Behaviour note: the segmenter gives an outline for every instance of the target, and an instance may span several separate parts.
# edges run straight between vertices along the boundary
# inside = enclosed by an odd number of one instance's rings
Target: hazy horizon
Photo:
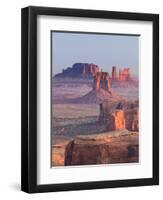
[[[139,36],[132,35],[128,35],[94,34],[83,33],[65,32],[52,32],[52,75],[57,74],[62,72],[62,70],[72,66],[75,63],[93,63],[98,65],[101,70],[111,73],[112,66],[117,66],[117,72],[121,68],[127,67],[131,67],[131,72],[133,76],[138,76],[139,54]]]

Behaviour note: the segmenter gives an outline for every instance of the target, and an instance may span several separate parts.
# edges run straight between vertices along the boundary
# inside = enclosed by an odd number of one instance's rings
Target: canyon
[[[58,166],[96,164],[103,164],[126,163],[139,162],[139,101],[138,80],[132,77],[131,70],[130,68],[124,68],[119,70],[119,75],[117,72],[117,67],[113,65],[111,76],[108,72],[100,70],[96,64],[82,63],[75,63],[72,67],[64,70],[59,74],[55,75],[52,80],[52,166]]]

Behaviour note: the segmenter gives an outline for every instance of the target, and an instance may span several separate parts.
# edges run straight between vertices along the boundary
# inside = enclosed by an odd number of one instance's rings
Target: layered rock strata
[[[65,152],[65,161],[64,165],[84,165],[103,164],[124,163],[138,162],[138,156],[139,152],[138,147],[138,133],[134,132],[129,132],[126,130],[119,132],[116,131],[109,134],[103,134],[88,136],[79,136],[70,142],[67,146]]]
[[[101,89],[108,91],[110,91],[111,87],[111,80],[109,74],[110,73],[104,72],[97,72],[95,76],[94,77],[93,89],[97,91]]]
[[[139,129],[139,111],[137,102],[133,103],[129,102],[124,104],[122,102],[116,103],[118,102],[113,102],[112,105],[109,101],[109,104],[107,101],[100,104],[100,109],[99,122],[106,123],[109,131],[116,130],[127,129],[131,131],[138,131]]]
[[[71,67],[69,67],[65,69],[63,69],[62,73],[56,74],[55,77],[58,78],[64,78],[68,77],[75,78],[81,77],[79,78],[93,78],[93,76],[95,76],[98,71],[99,73],[99,68],[96,64],[90,63],[92,64],[86,63],[76,63]]]

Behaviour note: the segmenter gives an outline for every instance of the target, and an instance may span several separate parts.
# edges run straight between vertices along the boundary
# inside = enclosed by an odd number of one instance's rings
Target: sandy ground
[[[70,82],[66,81],[67,82],[62,82],[56,83],[53,85],[52,92],[52,98],[55,99],[65,99],[63,98],[69,99],[78,98],[83,96],[89,93],[92,89],[93,81],[91,82],[85,83],[78,81],[74,82]],[[131,88],[129,83],[127,84],[123,84],[118,87],[115,83],[112,88],[114,92],[115,90],[115,92],[123,97],[131,100],[138,99],[139,94],[138,91],[138,85],[133,86],[132,84]]]
[[[99,116],[99,105],[93,104],[94,105],[80,104],[53,104],[52,107],[52,117],[55,118],[65,118],[69,119],[78,118],[82,118],[94,116]]]

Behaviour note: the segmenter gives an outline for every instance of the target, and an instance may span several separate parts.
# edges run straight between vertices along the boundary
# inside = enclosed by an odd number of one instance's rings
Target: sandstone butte
[[[74,63],[72,66],[65,69],[63,69],[61,73],[55,75],[56,78],[63,78],[67,77],[74,78],[92,78],[100,72],[99,66],[93,63]],[[131,79],[131,69],[130,67],[121,69],[119,69],[119,77],[117,74],[117,68],[118,67],[114,66],[112,68],[112,77],[109,76],[110,80],[117,81],[127,81]],[[109,75],[107,72],[103,72],[106,74],[107,73]]]
[[[87,63],[74,63],[72,66],[62,70],[62,73],[56,74],[55,77],[63,78],[67,77],[76,78],[80,77],[83,78],[91,78],[95,75],[96,75],[97,72],[99,72],[99,68],[96,64],[90,63],[91,64]]]
[[[105,164],[126,163],[139,162],[138,157],[138,152],[139,154],[138,147],[139,147],[138,142],[138,133],[136,132],[129,132],[126,130],[116,131],[109,133],[99,134],[98,135],[80,136],[76,137],[76,138],[67,144],[65,151],[65,159],[63,165],[86,165],[101,164]]]
[[[107,130],[109,131],[125,129],[132,131],[139,131],[139,110],[138,101],[127,101],[121,100],[123,101],[104,101],[104,102],[100,104],[100,109],[99,122],[102,123],[107,124]]]
[[[106,123],[109,131],[116,130],[127,129],[131,131],[138,131],[139,129],[139,119],[138,108],[134,109],[126,110],[115,110],[109,113],[106,114],[108,115],[104,115],[103,118],[100,115],[100,121],[102,121]]]

